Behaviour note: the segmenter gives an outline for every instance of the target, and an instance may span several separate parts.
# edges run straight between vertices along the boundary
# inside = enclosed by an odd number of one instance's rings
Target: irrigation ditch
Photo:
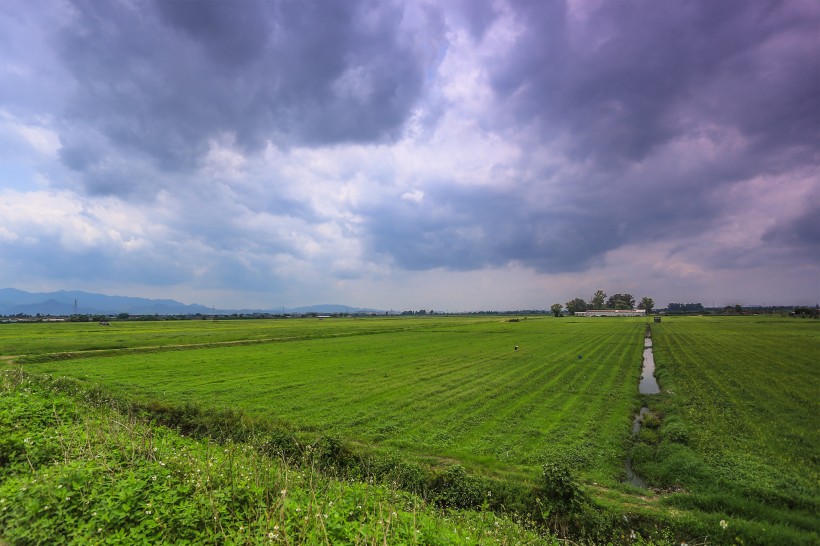
[[[639,384],[639,393],[643,395],[654,395],[660,393],[660,388],[654,373],[655,371],[651,326],[647,324],[645,332],[644,341],[643,362],[642,373]],[[648,488],[647,484],[635,471],[632,464],[632,457],[628,456],[625,462],[626,480],[630,485],[641,488]],[[635,416],[632,423],[631,434],[633,439],[639,434],[645,418],[649,413],[649,409],[647,405],[643,405]]]

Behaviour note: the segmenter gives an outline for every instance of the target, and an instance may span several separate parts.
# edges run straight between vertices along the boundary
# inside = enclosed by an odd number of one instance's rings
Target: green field
[[[114,322],[110,328],[91,324],[10,324],[0,326],[0,353],[22,364],[27,371],[74,377],[90,385],[103,385],[119,397],[178,406],[188,403],[211,408],[234,408],[302,437],[334,436],[359,450],[398,456],[436,471],[460,463],[471,473],[529,486],[538,480],[542,465],[559,462],[576,476],[586,491],[606,510],[667,528],[687,540],[709,537],[701,543],[817,544],[818,538],[818,416],[820,321],[766,317],[668,317],[652,327],[660,395],[638,395],[645,319],[520,318],[476,316],[456,317],[157,322]],[[640,490],[623,483],[627,457],[652,488]],[[632,418],[643,403],[651,409],[638,436],[630,435]]]
[[[495,317],[488,319],[392,319],[202,323],[203,331],[179,331],[174,323],[146,325],[134,323],[88,329],[94,349],[106,346],[99,337],[111,335],[127,345],[163,345],[151,335],[164,327],[169,329],[161,339],[184,345],[186,333],[198,343],[232,339],[247,324],[253,337],[283,341],[142,353],[26,364],[27,369],[101,382],[140,398],[238,408],[270,417],[290,429],[337,435],[349,441],[398,450],[422,458],[454,460],[484,472],[533,476],[543,462],[572,453],[574,465],[592,479],[616,483],[621,477],[631,416],[636,404],[643,330],[642,321],[583,322],[571,320],[533,319],[511,322]]]
[[[810,320],[757,317],[693,317],[668,319],[653,328],[657,374],[665,392],[648,404],[663,419],[658,430],[646,432],[637,450],[641,463],[638,470],[659,485],[680,487],[688,494],[672,496],[664,502],[673,507],[691,509],[749,526],[746,532],[767,543],[767,533],[784,533],[770,543],[818,542],[820,499],[818,464],[820,441],[820,323]]]
[[[179,433],[63,391],[60,379],[33,378],[10,369],[0,371],[0,544],[61,544],[83,546],[91,544],[238,544],[374,545],[378,544],[505,545],[557,546],[559,542],[509,517],[486,510],[441,510],[436,504],[386,484],[340,479],[315,467],[315,459],[300,464],[269,456],[258,443],[215,443],[208,440],[182,437]]]

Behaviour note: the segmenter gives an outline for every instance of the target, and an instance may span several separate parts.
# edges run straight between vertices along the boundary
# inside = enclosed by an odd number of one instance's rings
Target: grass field
[[[177,406],[189,402],[210,408],[235,408],[307,437],[330,434],[362,449],[391,453],[438,469],[459,463],[474,473],[522,484],[537,480],[541,465],[557,461],[569,468],[603,507],[669,528],[692,543],[811,544],[818,543],[818,415],[820,322],[807,320],[759,317],[668,317],[652,327],[660,394],[648,396],[637,392],[646,319],[608,319],[465,317],[385,318],[356,319],[115,323],[110,327],[84,324],[0,325],[0,355],[30,355],[16,360],[28,371],[75,377],[91,385],[100,383],[120,396]],[[654,489],[639,491],[622,483],[626,457]],[[651,409],[638,436],[630,436],[631,419],[643,402]]]
[[[820,507],[818,460],[820,449],[820,322],[808,320],[759,317],[693,317],[668,319],[653,328],[657,375],[666,393],[650,402],[650,408],[663,418],[656,433],[648,430],[637,450],[641,461],[639,469],[657,485],[681,487],[689,493],[668,498],[669,505],[694,509],[737,521],[758,521],[749,532],[763,540],[766,533],[781,532],[784,543],[817,541],[820,524],[817,514]]]
[[[436,319],[414,320],[380,319],[271,322],[268,330],[249,320],[251,336],[285,341],[121,355],[27,364],[29,370],[66,375],[104,383],[141,398],[240,408],[252,414],[264,414],[292,429],[340,436],[347,440],[395,450],[422,458],[454,460],[484,472],[533,475],[542,463],[559,457],[571,459],[574,467],[595,480],[616,483],[621,477],[626,437],[637,399],[636,386],[640,372],[643,323],[639,321],[597,322],[546,319],[509,322],[497,317],[490,319]],[[164,338],[183,345],[186,333],[195,340],[230,340],[243,329],[235,323],[204,323],[205,331],[174,332],[175,324]],[[140,324],[91,329],[95,337],[109,335],[132,345],[152,345],[152,332]],[[95,339],[93,347],[105,345]]]
[[[0,544],[283,544],[334,545],[338,544],[555,545],[560,543],[508,517],[484,510],[443,511],[434,504],[388,485],[337,479],[318,470],[313,464],[294,464],[261,454],[257,443],[219,443],[185,437],[165,427],[157,427],[106,406],[99,407],[55,389],[56,382],[32,380],[7,369],[0,372]]]

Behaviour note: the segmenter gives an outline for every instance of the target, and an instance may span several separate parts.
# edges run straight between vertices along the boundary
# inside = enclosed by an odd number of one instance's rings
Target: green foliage
[[[37,451],[51,455],[5,465],[0,476],[0,536],[13,544],[51,544],[58,538],[62,544],[118,544],[379,544],[555,544],[552,540],[529,530],[510,518],[483,511],[441,511],[417,497],[384,485],[332,479],[308,466],[289,465],[261,454],[258,444],[218,443],[181,437],[177,433],[105,407],[76,404],[58,390],[48,389],[40,384],[11,379],[6,373],[0,386],[0,438],[22,436],[29,456]],[[25,414],[33,419],[21,423],[13,422],[10,416]],[[341,447],[328,440],[322,444],[336,454]]]
[[[607,301],[606,307],[612,309],[634,309],[635,303],[634,297],[630,294],[623,294],[619,293],[609,297]]]
[[[649,297],[643,297],[638,305],[638,309],[645,309],[647,316],[651,313],[654,307],[654,300]]]
[[[597,290],[591,299],[589,303],[589,309],[601,309],[605,308],[605,304],[607,296],[605,292],[601,290]]]
[[[582,298],[576,298],[572,300],[565,303],[565,307],[566,305],[567,310],[570,314],[574,314],[575,312],[586,311],[587,309],[587,304]]]

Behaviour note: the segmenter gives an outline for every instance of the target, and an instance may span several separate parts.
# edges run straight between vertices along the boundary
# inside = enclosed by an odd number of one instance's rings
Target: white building
[[[579,312],[575,312],[573,316],[600,317],[624,317],[622,316],[631,317],[639,317],[646,316],[646,311],[642,309],[629,309],[625,310],[609,309],[604,309],[600,310],[591,310]]]

